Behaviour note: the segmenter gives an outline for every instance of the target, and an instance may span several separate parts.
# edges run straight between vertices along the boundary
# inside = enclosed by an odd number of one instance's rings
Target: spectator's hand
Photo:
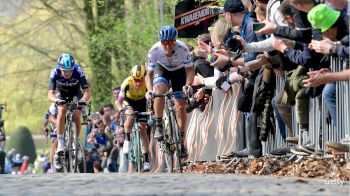
[[[302,81],[305,87],[317,87],[321,85],[329,82],[327,76],[326,78],[326,73],[329,72],[329,69],[323,69],[319,70],[308,72],[309,78]]]
[[[151,101],[153,95],[153,91],[151,90],[150,90],[146,92],[145,97],[148,101]]]
[[[213,53],[212,52],[212,46],[210,42],[209,45],[202,41],[199,41],[198,45],[205,51],[209,54]]]
[[[265,54],[258,54],[256,58],[256,59],[260,60],[260,64],[263,65],[270,64],[269,59]],[[254,69],[253,71],[255,71]]]
[[[220,49],[215,52],[223,55],[224,55],[228,57],[231,57],[232,55],[231,51],[223,49]]]
[[[329,54],[331,50],[332,44],[333,44],[331,40],[327,39],[324,39],[320,41],[314,40],[313,39],[309,45],[309,48],[316,51],[316,52],[324,54]]]
[[[276,25],[273,23],[266,20],[262,21],[265,23],[265,26],[261,29],[258,31],[256,31],[256,34],[273,34],[277,26],[278,25]]]
[[[230,74],[229,78],[231,83],[235,83],[243,81],[244,77],[243,79],[243,76],[240,75],[236,72],[234,72]]]
[[[200,75],[196,75],[194,78],[194,80],[192,84],[194,86],[202,85],[203,84],[203,80],[204,78]]]
[[[239,41],[240,41],[241,45],[242,45],[244,50],[245,50],[246,44],[247,44],[245,40],[240,36],[239,35],[235,35],[234,37],[233,35],[233,38]]]
[[[198,103],[202,98],[203,98],[205,94],[202,89],[199,89],[194,95],[194,97]]]
[[[284,74],[284,70],[281,68],[273,68],[273,70],[276,76],[282,77]]]
[[[283,53],[285,49],[289,48],[288,47],[282,39],[277,39],[274,37],[272,37],[272,43],[274,48],[280,52]]]
[[[200,48],[196,48],[195,50],[194,48],[194,53],[195,55],[200,57],[207,58],[207,57],[209,53],[207,51]]]
[[[216,53],[215,51],[214,56],[216,56],[217,60],[209,65],[212,65],[210,66],[218,67],[222,67],[226,65],[230,57],[227,56],[217,52]]]

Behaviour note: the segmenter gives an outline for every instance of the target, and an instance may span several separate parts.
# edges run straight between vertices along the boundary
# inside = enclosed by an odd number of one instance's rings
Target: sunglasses
[[[170,46],[171,47],[175,45],[176,41],[174,40],[170,40],[172,41],[161,41],[161,44],[166,47],[166,46]]]
[[[132,79],[136,82],[141,83],[143,82],[143,79]]]
[[[74,69],[65,69],[61,68],[62,71],[66,73],[68,73],[72,71]]]

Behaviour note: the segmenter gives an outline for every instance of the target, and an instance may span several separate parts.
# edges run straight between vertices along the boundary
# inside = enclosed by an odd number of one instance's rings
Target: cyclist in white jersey
[[[145,97],[149,99],[151,94],[163,94],[167,92],[170,84],[173,92],[178,91],[182,91],[183,88],[189,89],[194,79],[195,72],[192,66],[192,58],[186,45],[177,39],[177,31],[175,27],[171,26],[162,26],[159,32],[160,41],[154,44],[150,50],[148,56],[148,69],[146,77],[146,83],[148,91]],[[186,101],[184,98],[184,94],[176,95],[174,100],[178,125],[183,135],[186,123],[187,115],[185,108]],[[154,108],[156,123],[156,129],[154,137],[159,141],[163,141],[162,118],[164,107],[164,98],[155,98],[154,103]]]

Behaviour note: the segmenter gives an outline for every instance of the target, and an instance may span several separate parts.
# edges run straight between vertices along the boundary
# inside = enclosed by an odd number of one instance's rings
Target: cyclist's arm
[[[146,83],[146,87],[148,91],[153,90],[153,83],[154,71],[152,70],[148,70],[145,78]]]
[[[146,87],[148,91],[152,91],[153,89],[153,88],[154,70],[157,63],[157,57],[156,50],[152,47],[149,52],[148,55],[147,70],[145,79],[146,83]]]
[[[55,125],[56,126],[57,119],[52,115],[50,115],[48,121],[49,122]]]
[[[187,67],[185,68],[187,76],[186,79],[186,85],[188,86],[192,85],[192,84],[194,80],[195,75],[195,71],[194,71],[193,67]]]
[[[84,101],[89,101],[91,96],[90,97],[90,92],[88,88],[84,89],[83,90],[83,95],[82,99],[86,100]]]
[[[58,70],[54,69],[51,71],[50,78],[49,89],[48,93],[48,97],[49,101],[55,103],[57,100],[56,95],[55,97],[56,83],[57,75],[57,71]]]
[[[55,90],[49,90],[48,93],[48,97],[49,101],[53,102],[54,104],[57,100],[57,99],[55,95]]]
[[[82,67],[80,65],[78,68],[78,71],[80,75],[80,85],[83,91],[83,95],[82,99],[86,100],[84,101],[89,101],[91,96],[90,97],[90,92],[88,87],[88,83],[86,79],[85,72],[84,72]]]
[[[48,124],[49,120],[45,118],[42,123],[42,132],[44,133],[45,130]]]

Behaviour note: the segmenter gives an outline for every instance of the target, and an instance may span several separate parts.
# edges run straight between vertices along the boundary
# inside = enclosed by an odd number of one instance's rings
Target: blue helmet
[[[73,56],[67,53],[63,53],[58,59],[58,64],[61,69],[72,69],[75,63],[74,60]]]
[[[171,41],[176,39],[178,34],[178,33],[175,27],[173,26],[163,26],[160,28],[159,35],[159,39],[162,41]]]

